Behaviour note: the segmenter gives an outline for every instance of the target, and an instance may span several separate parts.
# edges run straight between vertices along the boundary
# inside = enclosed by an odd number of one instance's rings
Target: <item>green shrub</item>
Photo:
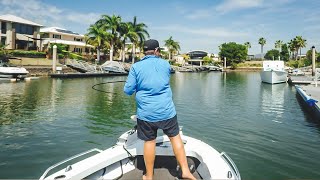
[[[294,68],[298,68],[298,61],[293,60],[289,60],[287,63],[287,66]]]
[[[238,66],[238,64],[234,62],[231,62],[231,69],[236,69]]]
[[[65,56],[62,54],[58,54],[58,59],[64,59]]]
[[[46,57],[46,53],[44,52],[30,51],[14,50],[13,51],[9,51],[9,54],[16,57],[21,57],[36,58],[44,58]]]
[[[177,63],[174,63],[171,65],[176,66],[180,66],[181,68],[181,64]]]
[[[299,60],[289,60],[286,65],[290,67],[297,68],[309,66],[312,64],[312,61],[308,59],[301,59]]]
[[[262,67],[262,64],[256,63],[240,63],[236,66],[239,67]]]

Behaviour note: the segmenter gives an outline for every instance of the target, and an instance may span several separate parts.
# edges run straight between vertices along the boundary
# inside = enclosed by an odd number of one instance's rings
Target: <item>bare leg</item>
[[[146,168],[146,173],[143,177],[144,180],[152,180],[153,178],[153,172],[155,157],[155,148],[156,140],[153,140],[149,141],[145,141],[144,146],[144,160]]]
[[[173,137],[169,137],[173,148],[174,153],[180,165],[182,172],[182,178],[187,179],[195,180],[196,179],[191,173],[189,169],[185,152],[184,145],[181,138],[180,134],[177,134],[179,135]]]

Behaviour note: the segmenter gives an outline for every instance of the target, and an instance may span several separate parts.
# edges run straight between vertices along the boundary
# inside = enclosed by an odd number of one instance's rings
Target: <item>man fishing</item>
[[[187,179],[196,179],[190,172],[188,167],[186,155],[183,142],[179,133],[179,129],[175,107],[172,98],[172,93],[169,82],[170,82],[170,72],[171,68],[169,62],[159,57],[160,53],[159,41],[152,39],[149,40],[145,41],[143,48],[145,56],[138,62],[132,65],[126,82],[124,87],[124,91],[128,96],[136,92],[137,115],[137,130],[138,138],[144,141],[144,160],[146,168],[146,174],[143,175],[143,179],[153,179],[153,172],[155,157],[155,152],[157,132],[158,129],[162,129],[164,133],[168,136],[171,142],[176,159],[177,159],[182,171],[182,178]]]

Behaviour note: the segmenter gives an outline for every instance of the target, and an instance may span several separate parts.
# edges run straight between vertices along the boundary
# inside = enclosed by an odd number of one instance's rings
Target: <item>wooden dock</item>
[[[314,84],[314,82],[315,84],[314,77],[310,76],[289,76],[288,79],[288,83],[291,85],[305,85]],[[318,81],[319,86],[320,85],[320,81]]]
[[[103,77],[120,76],[126,76],[129,74],[127,73],[59,73],[61,74],[58,73],[54,74],[50,74],[50,77],[53,78],[80,78],[97,77]]]

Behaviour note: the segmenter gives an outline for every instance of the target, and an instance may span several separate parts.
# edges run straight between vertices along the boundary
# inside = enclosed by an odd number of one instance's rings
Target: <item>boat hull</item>
[[[272,84],[283,83],[287,82],[287,73],[284,71],[262,71],[260,75],[261,75],[261,80],[262,82]]]
[[[42,176],[40,180],[46,180],[57,179],[63,177],[64,180],[81,179],[142,179],[142,171],[144,170],[143,151],[144,141],[139,140],[137,137],[137,133],[135,130],[131,130],[120,136],[116,145],[103,151],[97,150],[99,153],[74,164],[67,166],[67,168],[54,173],[47,177],[46,176],[50,170],[72,159],[65,160],[49,168]],[[183,135],[181,131],[182,139],[188,159],[188,165],[191,172],[195,174],[198,179],[220,179],[241,180],[239,172],[231,159],[224,153],[220,153],[207,144],[199,140]],[[169,167],[165,166],[167,172],[177,172],[178,174],[179,168],[177,165],[171,145],[170,140],[167,136],[159,136],[156,140],[156,156],[155,167],[156,174],[162,170],[157,168],[163,168],[165,165],[157,161],[163,159]],[[165,175],[159,179],[168,179]],[[73,158],[77,158],[81,155],[77,155]],[[175,176],[171,173],[172,176]]]
[[[29,72],[24,68],[14,67],[0,67],[0,78],[7,78],[24,79],[26,77]]]

